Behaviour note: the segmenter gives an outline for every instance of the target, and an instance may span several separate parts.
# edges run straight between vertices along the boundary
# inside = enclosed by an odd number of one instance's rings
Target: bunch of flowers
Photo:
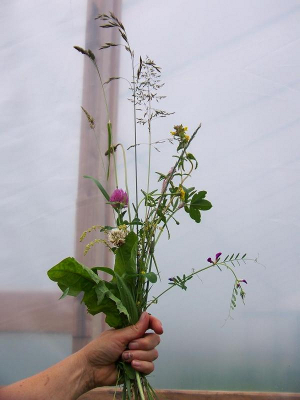
[[[233,254],[221,260],[221,253],[217,253],[214,260],[208,258],[208,265],[193,271],[189,274],[169,278],[165,290],[159,295],[149,300],[150,290],[160,277],[158,264],[155,255],[155,250],[163,232],[167,231],[169,236],[169,223],[173,221],[178,222],[175,218],[176,213],[186,212],[196,223],[200,223],[203,212],[211,209],[212,205],[206,198],[207,192],[188,186],[187,180],[198,166],[197,158],[190,152],[191,145],[201,126],[197,127],[192,134],[188,134],[188,128],[181,124],[174,127],[168,139],[152,143],[152,122],[154,118],[165,117],[171,113],[153,107],[153,103],[159,102],[163,97],[158,94],[162,85],[160,81],[161,69],[150,58],[140,59],[137,68],[135,64],[134,53],[130,46],[124,25],[112,13],[99,15],[96,19],[100,20],[103,28],[117,28],[132,62],[132,79],[130,83],[131,97],[135,119],[134,134],[134,143],[130,148],[134,148],[135,176],[130,179],[135,181],[135,194],[132,199],[129,193],[125,151],[121,143],[114,143],[113,128],[108,116],[107,124],[108,146],[103,153],[107,158],[106,177],[110,175],[111,158],[115,164],[116,150],[121,147],[124,159],[125,181],[125,190],[118,187],[117,170],[115,170],[116,189],[109,196],[103,184],[91,177],[85,176],[96,184],[114,213],[114,226],[95,225],[83,233],[79,240],[83,241],[91,230],[101,232],[103,236],[86,245],[85,254],[98,243],[104,244],[114,255],[114,268],[100,266],[88,268],[71,257],[63,260],[48,271],[49,278],[56,282],[63,293],[62,298],[67,295],[77,296],[83,292],[82,300],[90,314],[105,313],[107,325],[117,329],[136,323],[142,312],[146,310],[168,291],[176,287],[186,290],[188,281],[205,270],[223,267],[232,273],[234,282],[230,308],[235,309],[238,294],[244,302],[245,294],[241,284],[248,282],[238,278],[234,269],[235,265],[246,261],[246,253],[242,256]],[[134,394],[134,399],[155,399],[155,394],[146,377],[133,370],[130,365],[119,361],[120,381],[124,383],[122,399],[131,399]],[[164,141],[168,141],[177,144],[174,165],[165,172],[158,173],[159,187],[150,190],[151,151],[154,146]],[[143,190],[138,190],[137,167],[137,124],[146,125],[148,129],[148,170],[146,186]],[[91,50],[75,46],[76,50],[88,57],[95,67],[105,96],[104,85],[120,77],[114,77],[103,83],[95,55]],[[94,118],[82,107],[91,129],[95,130],[97,126]],[[110,282],[100,278],[97,271],[102,271],[110,275]],[[121,45],[114,43],[105,43],[100,50]]]

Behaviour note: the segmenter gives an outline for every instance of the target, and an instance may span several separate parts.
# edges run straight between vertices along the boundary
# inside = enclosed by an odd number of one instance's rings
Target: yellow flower
[[[176,136],[176,132],[174,131],[169,132],[174,136],[175,134]]]
[[[180,185],[178,189],[178,191],[180,195],[181,200],[184,201],[185,197],[185,192],[182,186]]]
[[[188,127],[184,127],[184,131],[187,131],[188,129]]]
[[[186,141],[189,141],[190,140],[190,136],[186,134],[185,133],[184,137]]]

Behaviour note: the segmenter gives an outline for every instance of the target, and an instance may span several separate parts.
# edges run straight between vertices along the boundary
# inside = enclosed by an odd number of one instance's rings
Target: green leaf
[[[191,200],[190,207],[197,208],[197,209],[205,211],[210,209],[212,207],[211,203],[207,200],[204,200],[204,196],[205,197],[207,192],[205,191],[201,191],[195,194],[194,194]]]
[[[127,236],[124,244],[117,249],[116,254],[114,272],[120,276],[122,276],[127,273],[128,275],[136,273],[136,269],[137,247],[137,236],[132,230]]]
[[[96,287],[95,288],[95,292],[97,296],[97,304],[100,305],[103,300],[105,296],[107,297],[114,302],[119,312],[119,313],[123,313],[127,317],[129,322],[130,322],[130,316],[126,308],[123,304],[121,300],[110,291],[107,287],[104,281],[100,281]]]
[[[109,196],[105,189],[104,188],[99,181],[94,178],[90,176],[86,176],[85,174],[84,178],[87,178],[92,180],[97,186],[107,201],[109,201]]]
[[[99,270],[113,276],[113,277],[115,276],[114,272],[111,268],[105,267],[95,267],[91,268],[92,271],[96,273],[97,270]]]
[[[197,207],[197,205],[201,203],[201,202],[205,197],[207,193],[206,191],[199,191],[198,193],[194,194],[194,195],[191,200],[191,206]]]
[[[63,285],[64,291],[68,286],[71,291],[88,291],[96,284],[100,281],[99,277],[92,271],[88,268],[82,265],[73,258],[70,257],[63,260],[58,264],[50,269],[48,273],[49,278],[59,284],[59,286]]]
[[[130,380],[134,380],[136,378],[136,374],[134,369],[132,368],[130,364],[123,363],[124,370],[126,375]],[[130,391],[129,392],[130,394]]]
[[[201,205],[200,203],[199,209],[203,211],[206,211],[212,208],[212,204],[207,200],[202,200]]]
[[[195,169],[197,169],[198,165],[198,163],[196,159],[193,154],[189,153],[186,154],[187,159],[192,160],[194,160],[196,164]]]
[[[195,222],[200,223],[201,219],[201,215],[199,210],[197,208],[191,207],[189,212],[190,216],[194,221],[195,219]]]
[[[129,323],[134,324],[139,320],[138,311],[131,291],[127,285],[124,279],[122,278],[116,273],[116,280],[121,300],[123,304],[126,308],[129,314]]]
[[[68,295],[69,289],[69,287],[67,287],[63,292],[63,293],[59,299],[60,300],[64,298]]]
[[[67,295],[70,296],[75,296],[73,297],[79,296],[77,295],[81,293],[80,289],[79,291],[77,290],[73,290],[69,288],[69,287],[62,284],[58,283],[58,285],[62,292],[65,292],[68,288],[69,290]],[[63,298],[62,296],[61,298]]]
[[[144,276],[152,283],[156,283],[157,281],[157,275],[153,272],[147,272],[149,273],[145,273]]]
[[[95,292],[94,287],[93,289],[85,293],[82,302],[86,305],[87,309],[90,314],[95,315],[102,312],[107,316],[105,320],[108,325],[113,328],[117,329],[126,326],[127,316],[124,321],[123,314],[120,314],[114,301],[105,296],[103,298],[100,304],[98,304],[98,297]]]

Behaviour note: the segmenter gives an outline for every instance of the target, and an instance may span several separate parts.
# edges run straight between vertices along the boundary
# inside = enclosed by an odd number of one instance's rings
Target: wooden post
[[[86,256],[83,256],[84,246],[95,238],[99,237],[99,233],[88,234],[83,245],[79,240],[81,234],[90,227],[94,225],[110,225],[112,221],[112,212],[106,204],[103,195],[91,180],[83,178],[84,175],[92,176],[101,182],[109,194],[114,187],[112,179],[112,173],[108,182],[102,165],[97,142],[98,141],[105,164],[107,164],[104,154],[108,148],[107,135],[107,125],[108,121],[104,99],[97,71],[89,58],[84,56],[83,90],[82,99],[82,105],[95,120],[97,141],[93,132],[90,128],[86,117],[82,112],[79,163],[78,191],[76,212],[75,255],[77,260],[88,266],[112,266],[112,259],[107,249],[100,244],[91,249]],[[119,51],[117,47],[111,49],[99,51],[100,46],[105,43],[118,41],[118,32],[115,28],[107,29],[99,28],[100,22],[94,18],[100,14],[112,12],[120,18],[121,6],[121,1],[95,0],[87,0],[87,17],[85,49],[91,49],[95,55],[104,82],[110,77],[118,75],[119,59]],[[106,328],[103,316],[92,317],[88,315],[84,306],[80,304],[81,299],[75,297],[74,304],[73,350],[75,352]],[[118,85],[116,80],[105,87],[113,131],[116,137],[117,103]]]

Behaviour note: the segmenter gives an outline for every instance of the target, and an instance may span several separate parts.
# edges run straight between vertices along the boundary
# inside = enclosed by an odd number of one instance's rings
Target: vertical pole
[[[113,261],[111,255],[106,247],[99,244],[93,248],[83,257],[83,253],[85,245],[79,242],[82,232],[94,225],[112,225],[112,211],[105,203],[105,199],[97,187],[91,180],[83,178],[84,174],[98,179],[110,194],[114,185],[111,178],[107,181],[105,172],[103,169],[96,140],[93,132],[90,128],[85,116],[82,113],[81,124],[77,205],[76,209],[75,256],[77,260],[87,266],[112,266]],[[119,18],[121,11],[121,0],[87,0],[87,15],[85,49],[91,49],[95,55],[104,81],[110,77],[118,75],[119,63],[119,49],[117,48],[99,51],[100,46],[106,42],[113,42],[118,40],[118,32],[115,28],[107,29],[99,29],[99,21],[94,18],[100,14],[112,12]],[[107,132],[107,115],[102,91],[97,73],[91,61],[85,56],[84,61],[82,105],[95,120],[97,137],[103,159],[107,166],[107,161],[104,153],[108,149]],[[103,314],[92,317],[86,313],[86,307],[80,304],[81,298],[74,298],[74,307],[73,353],[85,345],[95,336],[105,329],[105,323]],[[114,138],[116,136],[118,82],[113,80],[106,88],[107,97]],[[100,236],[98,231],[87,235],[85,244]],[[113,177],[113,168],[109,176]],[[101,277],[105,279],[106,275]]]

